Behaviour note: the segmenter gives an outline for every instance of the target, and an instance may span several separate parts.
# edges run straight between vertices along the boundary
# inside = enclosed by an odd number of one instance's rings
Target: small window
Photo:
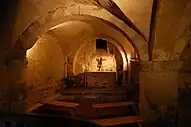
[[[102,49],[107,50],[107,42],[104,40],[100,39],[96,39],[96,49]]]

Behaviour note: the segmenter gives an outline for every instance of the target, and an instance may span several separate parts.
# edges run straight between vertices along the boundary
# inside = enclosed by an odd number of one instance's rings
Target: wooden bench
[[[132,123],[137,123],[139,127],[141,127],[141,123],[144,123],[145,121],[144,119],[139,116],[126,116],[128,117],[123,117],[111,118],[105,119],[93,120],[93,122],[95,122],[97,124],[101,125],[102,127],[113,126],[120,125],[124,125]]]
[[[114,102],[110,103],[105,103],[93,104],[93,107],[97,109],[104,108],[112,107],[116,107],[129,106],[136,104],[137,103],[131,102]]]
[[[26,113],[31,113],[39,108],[43,106],[43,104],[39,103],[38,103],[26,111]]]
[[[45,102],[44,105],[48,105],[53,107],[57,107],[55,108],[58,109],[65,111],[67,111],[72,115],[70,116],[75,117],[75,109],[80,105],[77,103],[70,102],[58,101],[47,101],[49,102]]]
[[[100,109],[107,108],[119,107],[132,106],[136,104],[137,103],[131,102],[113,102],[111,103],[105,103],[93,104],[93,108],[95,109],[95,119],[97,119],[98,110]]]

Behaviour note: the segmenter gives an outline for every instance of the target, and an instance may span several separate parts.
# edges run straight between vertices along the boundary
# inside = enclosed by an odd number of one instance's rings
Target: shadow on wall
[[[46,34],[41,38],[39,39],[29,52],[27,52],[27,56],[28,62],[26,73],[27,91],[27,105],[33,105],[39,102],[41,102],[56,95],[56,89],[58,89],[59,85],[59,80],[63,77],[64,67],[63,63],[65,63],[63,55],[59,44],[55,38],[50,35]]]
[[[147,102],[149,106],[149,107],[152,117],[151,127],[175,127],[177,125],[178,111],[177,107],[174,105],[158,105],[154,103],[153,102],[147,95],[148,94],[146,90],[145,91],[145,97]]]
[[[180,71],[179,80],[180,80],[179,87],[181,93],[184,92],[188,92],[190,91],[191,93],[191,77],[190,79],[191,75],[191,42],[189,42],[185,48],[182,54],[180,59],[183,61],[183,65]]]

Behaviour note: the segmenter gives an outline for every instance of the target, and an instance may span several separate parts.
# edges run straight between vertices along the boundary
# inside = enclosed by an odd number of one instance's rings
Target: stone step
[[[78,90],[72,89],[74,90],[64,90],[60,93],[63,95],[124,95],[126,94],[125,91],[124,91],[117,89],[95,89],[87,90],[89,89],[85,90],[87,89]]]
[[[81,92],[79,93],[61,93],[61,95],[125,95],[125,93],[120,92],[122,93],[112,92]]]
[[[126,95],[125,91],[122,90],[117,88],[98,89],[90,89],[86,88],[88,89],[70,89],[64,90],[61,94],[61,96],[57,97],[57,100],[65,101],[69,101],[86,102],[104,102],[121,101],[126,101]]]
[[[67,101],[82,102],[86,102],[84,101],[91,102],[107,102],[120,101],[124,101],[128,100],[126,98],[126,96],[122,95],[60,95],[62,96],[58,96],[56,99],[56,100],[63,101]]]
[[[96,120],[92,121],[102,126],[103,127],[115,126],[124,125],[135,123],[140,124],[137,126],[141,126],[140,122],[141,123],[144,123],[145,121],[145,119],[144,119],[139,116],[126,116],[124,117],[119,117],[104,119],[103,119]]]
[[[50,101],[43,103],[44,104],[40,107],[35,107],[38,109],[33,110],[32,113],[43,114],[51,115],[70,116],[81,118],[90,119],[103,119],[108,118],[119,117],[135,115],[137,114],[134,111],[136,107],[133,107],[137,105],[137,104],[133,102],[126,102],[128,101],[120,102],[115,102],[107,103],[108,102],[101,103],[82,103],[76,103],[78,102],[73,103],[66,101]]]

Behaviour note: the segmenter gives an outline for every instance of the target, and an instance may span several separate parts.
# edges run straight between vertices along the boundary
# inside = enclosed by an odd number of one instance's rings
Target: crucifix
[[[106,60],[107,59],[103,59],[102,57],[98,59],[97,60],[96,58],[97,62],[98,71],[100,71],[102,64],[102,62]]]

